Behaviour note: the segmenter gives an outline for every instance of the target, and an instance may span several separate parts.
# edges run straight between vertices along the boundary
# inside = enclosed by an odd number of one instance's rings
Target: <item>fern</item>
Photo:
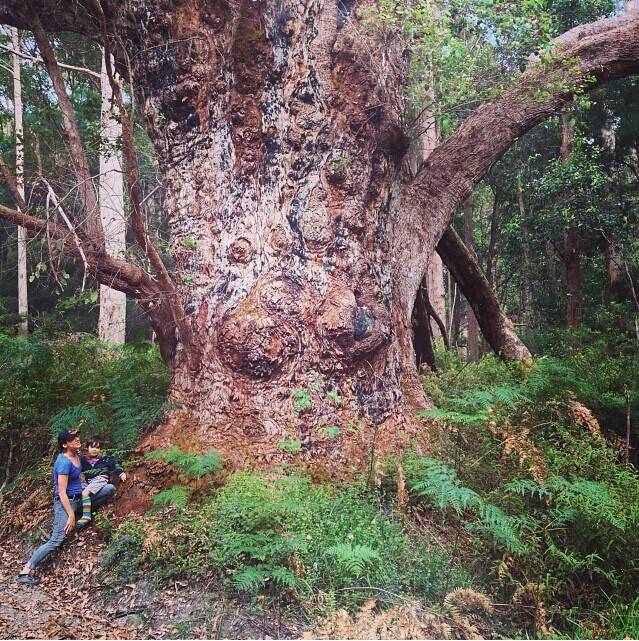
[[[81,429],[84,431],[99,432],[103,431],[105,427],[105,423],[99,416],[96,408],[85,404],[68,407],[60,411],[53,416],[50,421],[50,430],[53,441],[57,438],[57,434],[62,431]]]
[[[465,510],[478,504],[481,500],[480,496],[472,490],[462,486],[458,480],[455,470],[437,460],[425,457],[418,460],[420,480],[408,484],[414,496],[429,498],[438,509],[452,509],[459,514]]]
[[[582,390],[584,383],[577,375],[573,368],[552,358],[540,358],[535,363],[534,368],[523,383],[528,397],[537,402],[542,402],[553,398],[564,397],[568,391],[578,392]]]
[[[478,523],[470,524],[469,529],[489,535],[493,540],[504,547],[509,551],[516,554],[523,554],[526,550],[520,539],[515,524],[515,520],[506,514],[497,506],[481,501],[477,506],[478,515],[480,520]]]
[[[530,495],[533,499],[536,494],[540,501],[551,497],[552,493],[543,485],[531,479],[517,479],[504,486],[504,489],[509,492],[523,496]]]
[[[540,484],[530,480],[520,480],[509,483],[505,488],[510,492],[524,495],[528,494],[532,497],[536,496],[548,505],[553,504],[554,508],[551,512],[555,525],[565,525],[578,519],[587,520],[598,526],[614,527],[622,531],[626,529],[628,519],[624,512],[623,505],[610,493],[609,489],[604,483],[583,479],[577,479],[570,481],[562,477],[555,476],[548,479],[545,484]]]
[[[262,588],[268,575],[261,567],[251,566],[246,566],[236,572],[233,578],[233,584],[236,589],[240,591],[257,592]]]
[[[212,450],[203,455],[199,455],[182,451],[178,447],[174,446],[169,448],[151,452],[147,454],[147,458],[152,459],[161,459],[177,468],[182,476],[193,479],[198,479],[209,474],[221,472],[222,468],[221,463],[221,455],[219,452]]]
[[[299,581],[291,571],[284,567],[275,567],[270,570],[269,576],[274,583],[281,587],[290,588],[295,588]]]
[[[407,460],[408,485],[410,492],[416,497],[427,498],[432,505],[440,510],[451,509],[459,516],[469,510],[478,516],[478,522],[466,524],[468,528],[488,535],[497,543],[514,553],[520,554],[526,551],[518,535],[515,520],[496,506],[486,502],[477,492],[462,485],[457,477],[456,471],[440,461],[426,457]]]
[[[361,577],[366,571],[371,564],[380,560],[380,554],[373,549],[365,545],[355,545],[348,543],[341,543],[327,548],[327,555],[334,557],[337,561],[348,573],[356,577]]]
[[[171,505],[181,510],[185,508],[188,502],[190,490],[182,485],[177,485],[170,488],[163,490],[153,497],[153,505],[157,507],[161,506],[165,507]]]
[[[161,415],[164,409],[164,400],[155,396],[144,397],[136,395],[133,391],[120,387],[116,384],[109,384],[108,407],[110,411],[109,424],[109,432],[114,445],[121,450],[132,450],[138,441],[144,427],[154,423]]]
[[[429,410],[422,410],[418,412],[418,415],[425,418],[430,418],[444,421],[455,424],[473,424],[484,423],[488,418],[488,411],[465,412],[439,408]]]

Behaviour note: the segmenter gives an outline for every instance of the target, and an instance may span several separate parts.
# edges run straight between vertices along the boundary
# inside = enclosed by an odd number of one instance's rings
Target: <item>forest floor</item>
[[[41,582],[36,586],[27,586],[16,583],[15,577],[36,544],[15,533],[0,542],[0,639],[86,639],[243,638],[288,638],[301,636],[302,626],[283,621],[278,612],[257,610],[237,601],[227,601],[219,585],[202,583],[193,585],[176,581],[172,589],[155,590],[145,578],[116,588],[102,582],[104,577],[98,561],[105,544],[96,528],[90,527],[70,536],[52,562],[43,564],[38,574]],[[49,523],[45,520],[37,528],[36,534],[46,536]]]

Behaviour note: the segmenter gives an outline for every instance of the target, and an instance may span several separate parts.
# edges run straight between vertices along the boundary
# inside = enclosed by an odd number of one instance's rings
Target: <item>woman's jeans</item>
[[[54,517],[51,538],[36,550],[27,564],[32,570],[48,555],[62,544],[66,537],[64,529],[68,519],[68,515],[59,498],[54,498]],[[103,504],[112,496],[116,488],[110,484],[103,487],[93,498],[92,503],[92,507],[98,506]],[[81,508],[82,504],[81,498],[69,499],[72,509],[76,511]]]

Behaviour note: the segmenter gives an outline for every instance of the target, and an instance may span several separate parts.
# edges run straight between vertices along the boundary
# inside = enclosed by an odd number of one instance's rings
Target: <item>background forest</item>
[[[113,591],[151,576],[154,590],[162,591],[180,581],[230,595],[247,607],[268,608],[286,622],[277,633],[312,625],[317,638],[364,635],[448,638],[511,636],[542,638],[636,638],[639,634],[639,475],[639,109],[639,79],[630,76],[583,95],[523,137],[494,166],[456,215],[453,226],[477,261],[488,284],[534,358],[506,364],[493,354],[455,278],[441,261],[434,261],[414,314],[415,348],[422,384],[436,408],[423,410],[423,436],[409,453],[377,459],[372,436],[367,474],[341,483],[295,463],[302,442],[285,438],[278,446],[291,460],[275,472],[225,472],[223,456],[173,447],[145,455],[137,447],[142,436],[161,421],[170,382],[146,314],[130,300],[126,304],[126,343],[99,341],[100,286],[46,237],[31,236],[27,243],[28,315],[18,315],[18,243],[16,226],[0,219],[0,502],[45,500],[54,434],[69,427],[102,434],[127,465],[160,470],[150,489],[152,507],[143,517],[109,513],[96,524],[104,547],[100,563]],[[402,39],[410,66],[405,119],[413,135],[411,157],[420,157],[425,139],[444,140],[476,106],[505,91],[532,55],[551,56],[550,39],[579,24],[634,8],[632,4],[601,0],[449,0],[445,2],[380,0],[378,12],[365,18],[366,26]],[[54,208],[42,176],[69,207],[78,195],[56,95],[31,33],[20,32],[25,200],[44,217]],[[121,155],[121,140],[105,137],[100,74],[103,53],[95,42],[66,32],[52,38],[94,176],[100,174],[100,158]],[[163,211],[163,191],[153,149],[132,94],[125,92],[133,121],[147,229],[169,270],[173,263]],[[0,156],[13,168],[16,164],[13,43],[8,26],[0,35]],[[297,414],[311,406],[340,405],[341,396],[309,387],[289,390]],[[182,619],[172,633],[184,637],[211,633],[212,617]],[[36,526],[20,517],[5,523],[2,537],[15,537]],[[318,427],[329,440],[362,427],[354,424]],[[145,263],[129,237],[122,255]],[[13,206],[9,188],[1,183],[0,203]]]

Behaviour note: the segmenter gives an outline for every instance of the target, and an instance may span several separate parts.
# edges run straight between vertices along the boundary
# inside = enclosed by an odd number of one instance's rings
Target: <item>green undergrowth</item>
[[[9,449],[13,447],[9,475],[12,479],[18,472],[39,463],[44,453],[51,451],[55,435],[62,430],[79,428],[84,437],[96,433],[105,437],[110,446],[123,456],[136,445],[144,429],[159,420],[164,406],[169,377],[156,346],[145,343],[116,347],[103,344],[91,337],[69,338],[52,341],[37,336],[17,337],[0,334],[0,466],[9,458]]]
[[[131,570],[150,572],[160,585],[179,579],[197,579],[207,576],[217,577],[229,593],[266,597],[310,614],[341,607],[354,608],[372,595],[391,602],[400,595],[411,594],[432,602],[440,602],[451,589],[472,584],[469,576],[448,554],[426,537],[409,534],[404,519],[383,501],[379,492],[358,484],[339,486],[319,485],[297,472],[289,470],[275,474],[240,472],[231,476],[223,487],[202,499],[166,509],[160,513],[126,521],[111,537],[104,560],[115,580],[128,582]]]
[[[412,455],[405,462],[406,481],[415,505],[449,524],[463,527],[473,534],[473,544],[465,559],[466,567],[487,578],[496,597],[511,605],[518,618],[518,630],[537,636],[623,636],[636,622],[635,588],[639,579],[639,478],[633,464],[625,465],[620,441],[615,434],[615,413],[621,411],[624,387],[630,388],[631,413],[637,411],[632,390],[635,364],[621,354],[595,357],[596,349],[590,347],[559,358],[543,358],[530,365],[506,365],[489,355],[474,364],[463,364],[447,354],[438,374],[424,376],[424,388],[437,407],[423,414],[437,420],[430,434],[428,457]]]

